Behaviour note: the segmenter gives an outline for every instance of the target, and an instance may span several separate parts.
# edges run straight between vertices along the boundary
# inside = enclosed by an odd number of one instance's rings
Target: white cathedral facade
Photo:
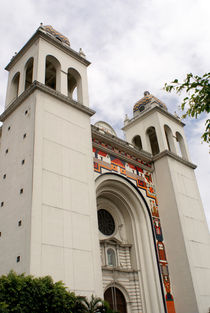
[[[90,63],[82,51],[78,53],[71,48],[68,39],[49,26],[41,26],[23,47],[12,59],[5,69],[9,72],[5,109],[0,119],[3,124],[0,129],[0,275],[7,273],[12,269],[17,272],[38,276],[51,275],[55,281],[62,280],[70,290],[77,294],[89,296],[93,294],[104,298],[120,313],[208,313],[210,306],[210,249],[209,234],[194,173],[195,166],[190,160],[183,128],[184,124],[179,118],[168,112],[166,105],[148,92],[133,106],[133,117],[124,121],[125,141],[117,137],[112,127],[105,122],[98,122],[94,125],[90,125],[90,118],[95,112],[89,108],[88,95],[87,68]]]

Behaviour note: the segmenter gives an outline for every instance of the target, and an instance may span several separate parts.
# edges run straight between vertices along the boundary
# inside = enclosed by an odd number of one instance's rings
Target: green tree
[[[202,76],[194,75],[191,73],[186,75],[186,77],[181,84],[176,78],[171,84],[165,84],[164,89],[168,92],[175,91],[176,93],[180,93],[184,91],[188,94],[183,100],[181,105],[181,109],[185,112],[182,117],[185,118],[188,116],[195,118],[199,117],[200,114],[204,112],[208,114],[210,111],[210,73],[207,73]],[[205,124],[205,130],[202,136],[203,141],[210,143],[210,119],[207,117]]]
[[[81,312],[85,313],[118,313],[117,311],[113,311],[110,307],[108,303],[108,302],[105,301],[98,297],[94,297],[92,294],[90,301],[89,301],[84,297],[80,297],[79,301],[81,301],[83,308],[84,311]],[[75,312],[77,312],[76,310]]]
[[[50,276],[36,278],[30,275],[26,276],[25,274],[18,275],[12,271],[7,275],[0,276],[0,313],[30,313],[28,312],[37,313],[118,313],[112,311],[107,303],[101,299],[92,295],[89,302],[86,297],[81,296],[77,296],[73,293],[68,291],[67,289],[61,281],[54,283]]]
[[[88,301],[85,297],[81,299],[81,301],[83,305],[84,311],[82,312],[87,313],[94,313],[101,312],[99,311],[103,308],[102,307],[103,302],[101,298],[97,297],[94,297],[92,294],[90,301]]]
[[[30,312],[37,313],[42,313],[46,312],[55,313],[72,313],[76,302],[76,298],[75,294],[68,291],[64,286],[62,282],[53,283],[52,278],[48,276],[40,278],[35,278],[32,276],[25,276],[24,274],[18,275],[11,271],[7,276],[0,276],[0,313],[8,313],[12,312],[17,313],[26,313]]]
[[[101,307],[100,305],[98,309],[99,311],[97,312],[104,313],[118,313],[117,311],[113,311],[110,307],[109,303],[105,301],[103,301]]]

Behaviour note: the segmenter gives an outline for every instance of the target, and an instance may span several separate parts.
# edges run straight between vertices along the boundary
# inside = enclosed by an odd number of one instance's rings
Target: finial
[[[86,56],[81,47],[79,50],[80,57],[81,56],[85,58]]]
[[[44,26],[43,25],[42,21],[40,24],[40,27]]]
[[[129,121],[128,115],[126,114],[125,113],[124,125],[127,125]]]
[[[148,91],[144,91],[144,96],[146,96],[150,95],[150,92]]]
[[[180,119],[180,118],[177,114],[175,110],[174,115],[176,118]]]
[[[125,114],[125,120],[124,118],[125,121],[128,120],[128,116],[129,115]]]

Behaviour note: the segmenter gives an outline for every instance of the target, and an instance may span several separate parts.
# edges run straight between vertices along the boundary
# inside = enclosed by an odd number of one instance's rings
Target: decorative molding
[[[185,126],[185,124],[180,120],[172,114],[158,106],[154,106],[156,107],[153,107],[144,112],[140,115],[138,115],[129,120],[128,120],[127,124],[122,127],[122,130],[126,130],[127,129],[135,123],[140,121],[140,119],[142,119],[155,112],[157,112],[161,113],[167,117],[174,121],[182,126]]]
[[[50,95],[67,104],[91,116],[95,114],[95,111],[87,107],[80,103],[75,101],[55,90],[37,81],[34,81],[28,89],[27,89],[9,105],[7,109],[1,114],[0,119],[3,122],[20,104],[32,94],[35,90],[39,90]]]
[[[132,273],[136,273],[140,272],[140,270],[128,269],[124,269],[120,267],[106,266],[102,266],[102,270],[106,271],[115,272],[121,272]]]
[[[89,61],[84,58],[77,52],[64,43],[63,43],[48,33],[43,31],[41,27],[39,27],[32,37],[31,37],[19,52],[13,57],[9,63],[5,68],[8,72],[11,69],[22,56],[31,46],[37,39],[41,38],[49,42],[64,52],[68,54],[88,67],[91,63]]]
[[[196,169],[197,167],[198,166],[186,160],[172,152],[167,150],[165,150],[160,153],[156,155],[152,158],[154,162],[166,156],[168,156],[185,165],[193,169]]]
[[[92,135],[93,138],[96,138],[100,140],[109,144],[113,144],[116,148],[120,149],[125,152],[134,156],[137,158],[141,159],[146,162],[151,163],[152,159],[152,155],[149,153],[143,150],[137,150],[132,144],[125,141],[115,136],[105,132],[98,128],[93,125],[91,125]]]
[[[92,145],[92,146],[98,150],[102,151],[108,154],[117,157],[115,158],[119,158],[124,161],[133,165],[141,168],[147,171],[151,172],[155,171],[154,170],[153,164],[151,164],[151,167],[149,167],[132,159],[115,152],[114,151],[103,146],[99,144],[93,142]]]

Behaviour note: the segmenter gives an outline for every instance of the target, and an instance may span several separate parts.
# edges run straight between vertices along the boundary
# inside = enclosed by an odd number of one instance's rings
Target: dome
[[[68,45],[69,47],[70,45],[69,39],[57,31],[50,25],[46,25],[41,27],[43,28],[42,29],[49,33],[50,34],[58,40]]]
[[[109,124],[103,121],[99,121],[97,122],[96,122],[94,126],[95,126],[107,133],[112,135],[117,136],[115,131],[114,130]]]
[[[134,106],[133,109],[133,113],[137,112],[138,111],[142,112],[144,109],[146,105],[151,104],[156,104],[162,108],[166,110],[167,110],[167,108],[165,104],[157,98],[149,93],[150,92],[146,91],[144,93],[144,97],[139,100]]]

